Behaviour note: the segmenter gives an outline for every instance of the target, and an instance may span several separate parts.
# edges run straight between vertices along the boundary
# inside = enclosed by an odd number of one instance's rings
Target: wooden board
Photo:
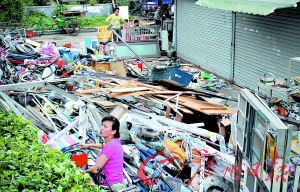
[[[192,97],[184,96],[180,96],[179,99],[179,103],[184,106],[191,109],[204,113],[208,115],[228,114],[233,114],[237,112],[229,110],[228,110],[225,108],[220,107],[210,103],[204,101],[200,101]],[[166,99],[170,98],[169,96],[161,95],[156,95],[154,96]],[[169,102],[171,102],[175,103],[177,101],[174,99]]]
[[[136,92],[122,93],[112,93],[107,96],[110,98],[120,97],[127,96],[133,96],[146,95],[150,95],[163,94],[170,95],[180,93],[179,91],[140,91]]]
[[[113,108],[117,106],[116,104],[109,101],[96,101],[95,103],[100,106],[106,108]]]
[[[87,89],[85,90],[77,90],[74,92],[85,94],[93,93],[97,92],[101,92],[103,90],[99,89]]]
[[[110,92],[117,93],[133,92],[138,91],[145,91],[150,89],[147,87],[134,87],[132,88],[116,88],[108,89]]]
[[[145,91],[146,92],[142,92],[138,91],[139,92],[133,92],[119,93],[112,93],[107,96],[110,98],[120,97],[131,96],[136,96],[149,94],[149,92]]]

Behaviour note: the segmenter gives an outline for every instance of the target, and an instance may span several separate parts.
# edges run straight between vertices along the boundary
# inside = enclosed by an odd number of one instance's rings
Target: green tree
[[[0,7],[2,7],[1,11],[0,12],[0,22],[8,22],[17,23],[21,22],[22,19],[24,14],[24,0],[1,0],[0,3]]]
[[[118,5],[119,6],[129,6],[130,4],[129,0],[116,0],[116,2]]]

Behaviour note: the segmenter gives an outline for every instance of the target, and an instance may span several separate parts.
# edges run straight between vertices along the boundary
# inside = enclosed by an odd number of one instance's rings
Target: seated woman
[[[123,150],[122,146],[120,142],[120,132],[119,134],[120,123],[117,118],[111,116],[107,116],[102,119],[102,124],[100,130],[100,136],[104,138],[105,144],[80,144],[80,148],[99,148],[103,150],[98,154],[96,160],[96,164],[84,172],[98,174],[97,168],[102,166],[102,172],[105,174],[109,184],[111,185],[113,190],[121,190],[125,188],[125,186],[123,183],[123,164],[124,160],[123,155]],[[108,186],[100,177],[99,183],[103,186]]]

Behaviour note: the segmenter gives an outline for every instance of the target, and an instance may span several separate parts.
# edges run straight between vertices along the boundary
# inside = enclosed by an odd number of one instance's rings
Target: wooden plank
[[[111,98],[120,97],[129,96],[133,96],[146,95],[150,93],[148,92],[143,92],[137,91],[139,92],[134,92],[120,93],[112,93],[108,94],[108,97]]]
[[[127,81],[126,80],[122,80],[114,78],[111,78],[112,80],[120,85],[126,85],[127,83]]]
[[[229,114],[233,114],[237,113],[237,111],[231,110],[202,110],[199,112],[201,112],[208,115],[214,115]]]
[[[109,92],[118,93],[128,92],[141,91],[145,91],[150,89],[147,87],[134,87],[132,88],[117,88],[107,89],[111,91]]]
[[[204,101],[197,100],[196,98],[188,96],[180,96],[179,99],[179,103],[186,103],[190,104],[194,103],[197,104],[200,109],[207,110],[219,110],[226,109],[225,107],[221,107],[221,106],[214,103],[211,103]],[[156,96],[166,99],[170,98],[169,96],[159,95]],[[176,102],[176,98],[174,98],[169,101]]]
[[[113,108],[118,105],[116,105],[116,104],[109,101],[95,101],[96,104],[102,107],[109,108]]]
[[[87,94],[91,93],[100,92],[103,90],[99,89],[87,89],[85,90],[76,90],[75,92],[83,94]]]
[[[150,88],[158,90],[168,90],[166,88],[159,86],[150,85],[138,82],[131,80],[127,82],[132,85],[137,85]]]
[[[177,113],[175,117],[175,121],[182,122],[183,117],[182,117]]]
[[[169,106],[167,106],[165,117],[168,118],[170,117],[171,107]]]
[[[182,96],[179,97],[180,104],[191,109],[204,113],[208,115],[227,114],[232,114],[237,113],[231,110],[227,110],[227,108],[221,108],[218,106],[214,106],[214,104],[209,103],[202,101],[200,101],[192,97]],[[162,95],[156,95],[157,97],[166,98],[166,97],[169,98],[168,96]],[[172,103],[176,102],[175,98],[174,100],[171,100]],[[185,102],[182,102],[183,101]]]
[[[193,112],[186,108],[183,108],[185,107],[180,105],[177,109],[182,112],[186,113],[187,114],[195,114]],[[156,98],[152,96],[151,96],[149,97],[148,98],[148,99],[153,100],[157,102],[163,103],[166,107],[168,106],[163,100]]]
[[[181,92],[171,91],[145,91],[141,92],[137,91],[139,92],[135,92],[121,93],[112,93],[107,96],[110,98],[120,97],[127,96],[134,96],[145,95],[150,94],[148,95],[164,94],[168,94],[166,95],[172,94],[170,95],[179,93]]]

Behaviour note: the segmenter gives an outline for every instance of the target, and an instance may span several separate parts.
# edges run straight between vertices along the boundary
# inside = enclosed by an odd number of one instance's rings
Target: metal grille
[[[288,66],[289,58],[294,57],[300,57],[300,40],[299,36],[300,26],[300,8],[293,8],[291,9],[281,9],[267,16],[251,15],[247,14],[237,13],[236,18],[235,45],[234,80],[237,84],[252,90],[256,89],[260,78],[262,78],[265,72],[270,72],[279,78],[286,78],[288,75]],[[299,64],[293,62],[291,77],[300,76],[300,69]],[[286,92],[274,90],[272,96],[286,99]],[[267,89],[262,89],[261,93],[268,96],[269,90]]]
[[[231,54],[232,24],[232,13],[228,11],[223,11],[199,6],[195,4],[196,0],[178,0],[176,5],[177,21],[177,53],[179,57],[194,64],[200,65],[204,69],[212,72],[226,79],[230,78]]]

